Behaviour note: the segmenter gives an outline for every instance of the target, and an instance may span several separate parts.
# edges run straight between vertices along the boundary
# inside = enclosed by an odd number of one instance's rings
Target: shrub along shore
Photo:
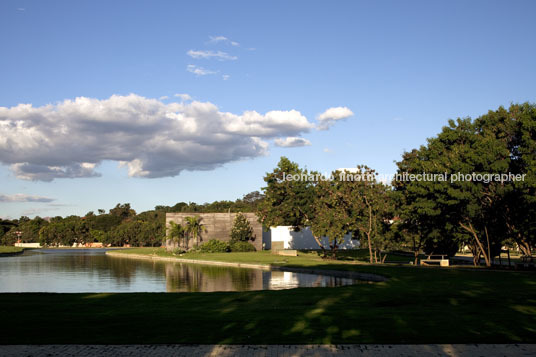
[[[73,343],[115,344],[124,343],[282,344],[355,343],[536,343],[535,325],[536,321],[536,276],[529,272],[495,271],[484,269],[466,269],[363,264],[350,261],[335,261],[323,260],[313,253],[301,254],[296,257],[283,257],[264,252],[248,253],[186,254],[179,258],[258,263],[284,266],[372,273],[388,277],[389,281],[332,288],[303,288],[275,291],[223,292],[209,293],[101,293],[61,294],[27,293],[0,294],[0,312],[3,322],[0,328],[0,344]],[[125,250],[121,254],[145,254],[165,257],[174,255],[162,249],[148,249],[144,251],[133,249]]]

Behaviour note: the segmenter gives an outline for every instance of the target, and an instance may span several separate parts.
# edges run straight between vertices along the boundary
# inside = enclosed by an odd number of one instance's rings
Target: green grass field
[[[300,251],[297,257],[282,256],[271,254],[271,251],[265,251],[242,253],[235,252],[229,253],[187,253],[178,255],[161,248],[129,248],[131,249],[118,250],[114,252],[125,254],[137,254],[152,255],[164,257],[171,257],[200,260],[210,260],[227,262],[248,263],[280,265],[294,264],[298,264],[303,266],[322,265],[329,263],[329,260],[322,259],[319,252],[315,251]],[[339,259],[337,263],[360,263],[368,262],[368,250],[364,249],[356,249],[354,250],[340,250],[338,254]],[[414,259],[411,257],[394,254],[388,254],[388,260],[394,262],[407,263]]]
[[[323,260],[310,253],[295,257],[282,257],[263,252],[197,256],[202,259],[279,264],[284,259],[287,265],[377,273],[391,278],[386,282],[331,288],[305,288],[277,291],[202,293],[64,294],[0,294],[0,344],[46,343],[184,343],[271,344],[352,343],[536,343],[536,275],[530,272],[492,271],[484,269],[428,268],[401,266],[382,266]],[[169,254],[160,250],[152,251],[148,248],[142,252],[162,255]],[[141,253],[140,249],[129,249],[124,254]]]
[[[15,253],[20,252],[24,249],[20,247],[10,246],[0,246],[0,254],[5,253]]]

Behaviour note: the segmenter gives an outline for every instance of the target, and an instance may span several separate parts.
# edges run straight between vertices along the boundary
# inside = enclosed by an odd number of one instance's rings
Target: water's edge
[[[0,253],[0,257],[4,257],[20,255],[24,253],[25,249],[22,250],[17,252],[4,253]]]
[[[263,264],[241,263],[201,260],[170,257],[162,257],[154,255],[134,254],[128,254],[110,251],[106,251],[106,256],[125,258],[149,260],[169,261],[172,262],[194,264],[224,266],[232,267],[278,271],[285,271],[297,273],[312,274],[337,277],[354,279],[371,282],[383,282],[389,280],[388,278],[377,274],[357,272],[347,271],[331,270],[308,268],[304,268],[281,266]]]

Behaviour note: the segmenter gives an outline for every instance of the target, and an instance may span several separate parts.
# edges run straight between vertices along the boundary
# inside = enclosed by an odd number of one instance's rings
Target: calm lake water
[[[302,287],[332,287],[358,283],[353,279],[288,272],[236,268],[130,259],[106,256],[104,249],[41,249],[25,251],[22,255],[7,257],[0,257],[0,292],[59,292],[63,293],[86,292],[194,292],[265,290],[275,290]]]

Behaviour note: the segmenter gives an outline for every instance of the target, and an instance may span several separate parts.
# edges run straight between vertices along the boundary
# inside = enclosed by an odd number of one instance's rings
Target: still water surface
[[[54,292],[63,293],[86,292],[193,292],[267,290],[275,290],[302,287],[332,287],[358,283],[354,279],[288,272],[238,268],[156,261],[151,261],[112,257],[105,255],[105,249],[41,249],[25,251],[22,255],[7,257],[0,257],[0,292]]]

